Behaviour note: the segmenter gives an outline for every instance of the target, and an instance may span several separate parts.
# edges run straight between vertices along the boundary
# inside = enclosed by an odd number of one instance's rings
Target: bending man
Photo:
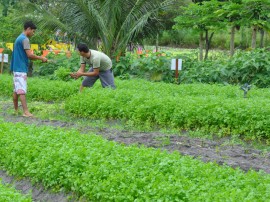
[[[77,45],[77,48],[81,57],[80,56],[80,61],[81,63],[80,68],[76,73],[72,73],[71,76],[76,79],[82,76],[86,76],[85,77],[80,88],[80,92],[85,87],[92,87],[97,80],[100,79],[103,88],[108,87],[110,87],[114,89],[116,88],[114,81],[114,77],[112,69],[112,62],[110,58],[105,54],[101,52],[94,50],[89,49],[87,45],[82,43],[81,43]],[[90,68],[88,72],[85,72],[86,64],[90,65]]]

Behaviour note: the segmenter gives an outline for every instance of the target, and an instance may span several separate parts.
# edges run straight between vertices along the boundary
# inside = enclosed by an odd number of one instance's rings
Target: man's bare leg
[[[21,93],[20,98],[22,104],[23,110],[23,116],[25,116],[29,117],[33,116],[29,111],[27,105],[26,99],[26,95],[22,94]]]
[[[17,93],[14,92],[13,95],[13,101],[15,113],[16,115],[18,112],[18,97]]]

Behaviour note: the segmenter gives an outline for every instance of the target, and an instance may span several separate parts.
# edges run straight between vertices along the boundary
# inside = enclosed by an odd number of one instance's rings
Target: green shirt
[[[89,50],[91,54],[90,57],[91,58],[82,57],[81,55],[80,60],[81,64],[88,64],[94,68],[99,68],[100,71],[104,71],[108,70],[112,68],[112,62],[110,58],[105,54],[101,52],[94,50]]]

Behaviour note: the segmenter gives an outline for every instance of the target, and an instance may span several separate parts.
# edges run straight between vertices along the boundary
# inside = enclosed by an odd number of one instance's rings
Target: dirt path
[[[93,132],[104,137],[105,138],[110,140],[127,144],[127,145],[136,143],[151,147],[165,149],[169,151],[178,151],[184,155],[189,155],[200,159],[205,162],[216,162],[221,165],[226,164],[232,167],[239,167],[245,171],[252,169],[257,171],[262,170],[267,173],[270,173],[270,152],[264,152],[256,149],[244,147],[240,145],[228,145],[226,140],[215,141],[176,135],[166,135],[159,132],[135,132],[123,130],[118,130],[110,128],[104,128],[84,127],[71,123],[59,121],[55,120],[56,121],[43,120],[36,118],[26,118],[19,116],[13,116],[8,114],[4,112],[0,114],[8,122],[22,122],[27,124],[44,125],[66,128],[76,128],[83,133]],[[55,195],[51,195],[42,189],[41,191],[37,191],[36,196],[33,191],[33,199],[37,201],[65,201],[67,200],[63,194]],[[23,190],[27,187],[29,187],[29,183],[27,180],[18,187],[19,190]],[[0,174],[0,178],[6,178],[10,180],[3,170]],[[43,197],[49,197],[50,200],[47,200]],[[42,197],[40,199],[40,193],[42,193]],[[34,190],[34,187],[30,188]]]

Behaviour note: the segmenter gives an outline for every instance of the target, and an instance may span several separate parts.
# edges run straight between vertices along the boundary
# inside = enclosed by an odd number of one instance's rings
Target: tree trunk
[[[210,38],[208,35],[208,30],[206,30],[205,43],[206,47],[205,54],[205,59],[204,57],[205,60],[208,59],[208,55],[210,48],[212,38],[214,34],[214,32],[211,33]]]
[[[208,49],[209,51],[208,45],[209,41],[208,43],[209,38],[208,40],[209,36],[208,38],[208,30],[206,30],[205,33],[205,55],[204,59],[206,60],[208,57]]]
[[[203,32],[200,32],[199,47],[199,60],[202,61],[203,59]]]
[[[260,29],[260,48],[263,48],[264,46],[264,33],[265,35],[264,29]]]
[[[234,47],[235,33],[235,26],[232,26],[231,28],[231,32],[230,47],[230,56],[232,57],[234,54]]]
[[[157,32],[156,41],[156,47],[155,48],[156,52],[158,52],[159,40],[159,34]]]
[[[256,40],[257,30],[257,26],[253,26],[252,29],[252,41],[251,48],[254,49],[256,48]]]

